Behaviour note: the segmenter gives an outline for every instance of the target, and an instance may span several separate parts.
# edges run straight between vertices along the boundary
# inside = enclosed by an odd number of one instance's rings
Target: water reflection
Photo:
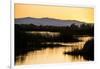
[[[82,49],[84,45],[86,42],[87,41],[93,38],[89,36],[85,36],[83,37],[78,38],[83,41],[78,42],[70,43],[54,42],[52,43],[55,44],[59,44],[64,45],[64,47],[48,48],[40,50],[28,52],[27,54],[23,56],[19,56],[18,57],[17,56],[18,60],[16,60],[16,65],[27,64],[36,64],[51,63],[55,63],[70,62],[86,61],[88,60],[85,60],[83,56],[77,55],[79,56],[74,56],[66,54],[66,55],[63,54],[65,50],[67,53],[67,51],[71,51],[75,49]],[[47,42],[47,44],[50,44],[50,42]],[[23,57],[24,59],[21,58]]]
[[[41,34],[43,36],[53,36],[51,37],[55,36],[59,36],[61,34],[59,32],[55,32],[45,31],[28,31],[25,33],[36,34]]]

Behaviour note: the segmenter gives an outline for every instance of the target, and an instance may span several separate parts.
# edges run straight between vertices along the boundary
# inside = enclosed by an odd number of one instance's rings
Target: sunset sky
[[[45,18],[43,17],[53,18],[65,20],[76,20],[89,23],[94,23],[94,9],[92,8],[86,8],[74,7],[70,7],[58,6],[60,7],[56,6],[51,6],[39,5],[35,5],[29,4],[31,5],[27,4],[15,4],[15,9],[14,7],[15,13],[15,18],[31,17],[38,18]]]

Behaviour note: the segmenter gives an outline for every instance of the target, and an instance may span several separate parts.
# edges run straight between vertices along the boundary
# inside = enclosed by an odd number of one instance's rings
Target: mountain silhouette
[[[80,26],[80,25],[85,23],[86,24],[85,22],[81,22],[76,20],[63,20],[51,18],[34,18],[30,17],[27,17],[23,18],[16,18],[15,20],[15,24],[29,24],[40,25],[47,26],[45,25],[50,26],[69,26],[73,24]]]

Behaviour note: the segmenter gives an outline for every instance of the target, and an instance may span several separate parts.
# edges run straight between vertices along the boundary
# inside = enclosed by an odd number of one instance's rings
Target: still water
[[[29,31],[25,33],[32,34],[39,34],[43,36],[50,36],[55,37],[60,35],[60,33],[59,32],[55,32],[45,31]]]
[[[67,52],[71,51],[75,49],[82,49],[85,43],[93,37],[87,36],[83,36],[78,38],[83,41],[71,43],[60,43],[54,42],[54,44],[60,44],[65,46],[63,47],[49,48],[44,49],[35,51],[28,52],[28,53],[22,56],[18,56],[17,58],[18,58],[16,61],[16,65],[31,64],[41,64],[56,63],[71,62],[78,62],[87,61],[89,60],[85,60],[84,57],[79,55],[80,56],[75,56],[66,54],[65,56],[64,52],[66,51]],[[46,32],[48,33],[52,36],[53,35],[58,35],[60,34],[56,32],[55,34],[53,33],[52,35],[52,32]],[[47,44],[50,44],[50,42],[47,42]],[[43,34],[47,34],[45,33],[43,32]]]

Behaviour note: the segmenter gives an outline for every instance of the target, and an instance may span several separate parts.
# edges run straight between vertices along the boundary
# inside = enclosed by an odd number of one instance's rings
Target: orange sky
[[[49,18],[53,18],[65,20],[76,20],[85,22],[89,23],[93,23],[94,21],[94,9],[92,8],[86,8],[72,7],[66,7],[62,6],[64,7],[60,6],[59,7],[57,6],[51,6],[39,5],[35,5],[29,4],[31,5],[27,4],[15,4],[15,10],[14,8],[15,12],[15,18],[31,17],[38,18],[48,17]]]

